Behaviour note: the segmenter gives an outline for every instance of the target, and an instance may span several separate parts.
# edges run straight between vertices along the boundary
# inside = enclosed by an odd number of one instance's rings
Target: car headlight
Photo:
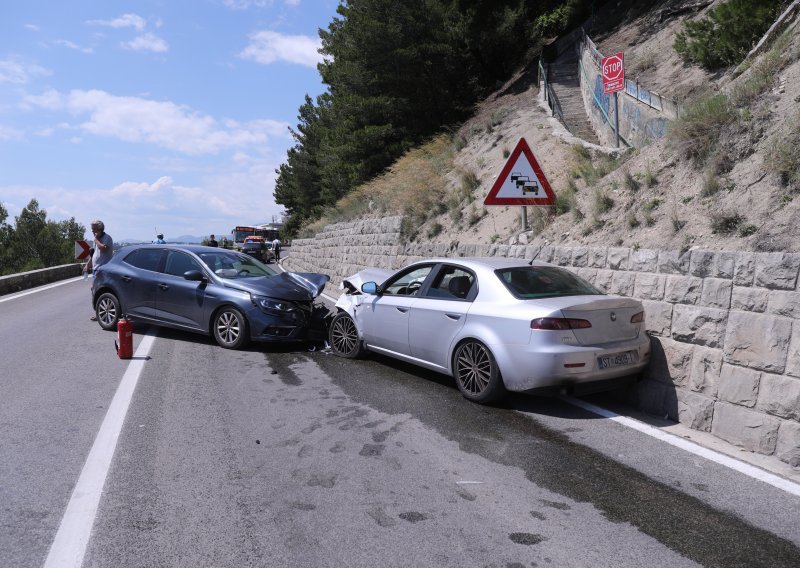
[[[251,295],[253,303],[263,311],[269,313],[287,314],[295,311],[296,309],[295,305],[289,302],[279,300],[263,296]]]

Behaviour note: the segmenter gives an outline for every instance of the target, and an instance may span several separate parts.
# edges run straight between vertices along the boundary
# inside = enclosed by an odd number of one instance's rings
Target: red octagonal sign
[[[610,94],[624,89],[625,80],[624,73],[624,58],[621,52],[614,55],[602,58],[601,64],[603,80],[603,94]]]

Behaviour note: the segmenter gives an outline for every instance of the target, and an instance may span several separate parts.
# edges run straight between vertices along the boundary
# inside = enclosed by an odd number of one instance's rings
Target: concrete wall
[[[396,269],[411,261],[434,256],[493,256],[535,258],[567,267],[605,291],[638,298],[645,304],[648,330],[652,335],[654,358],[646,380],[622,395],[628,402],[654,415],[667,416],[692,428],[709,432],[727,441],[760,454],[773,455],[795,467],[800,467],[800,289],[798,285],[800,254],[692,250],[687,252],[621,248],[524,245],[441,244],[431,245],[400,243],[400,217],[331,224],[313,239],[296,239],[283,265],[290,270],[328,273],[332,277],[327,293],[338,298],[341,279],[369,266]]]
[[[583,71],[579,74],[584,103],[596,133],[604,145],[613,146],[616,140],[613,128],[614,120],[614,95],[603,95],[603,84],[601,71],[594,62],[591,44],[587,40],[581,53],[580,61]],[[655,109],[622,91],[618,95],[620,135],[634,147],[641,147],[664,136],[670,119],[676,117]],[[604,114],[609,117],[610,123],[605,119]]]
[[[77,263],[73,264],[69,264],[4,276],[0,276],[0,295],[21,291],[30,288],[77,276],[82,273],[82,264]]]

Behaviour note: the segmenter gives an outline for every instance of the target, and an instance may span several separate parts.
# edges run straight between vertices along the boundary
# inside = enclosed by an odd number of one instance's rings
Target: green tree
[[[682,31],[677,34],[673,47],[685,62],[699,65],[709,70],[715,70],[740,63],[758,40],[775,20],[785,2],[781,0],[729,0],[711,10],[706,17],[696,21],[687,21]]]
[[[15,219],[15,227],[10,227],[5,221],[8,215],[7,210],[0,204],[0,244],[3,244],[2,265],[2,273],[7,274],[32,270],[74,262],[74,241],[82,239],[86,231],[84,226],[76,222],[74,218],[62,222],[48,221],[46,211],[40,207],[38,202],[34,197]]]

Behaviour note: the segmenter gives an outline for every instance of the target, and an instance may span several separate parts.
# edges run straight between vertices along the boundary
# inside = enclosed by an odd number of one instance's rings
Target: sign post
[[[624,56],[621,52],[614,55],[602,58],[601,65],[603,80],[603,94],[614,94],[614,106],[616,147],[618,148],[620,144],[619,125],[618,92],[624,89],[625,85],[624,64]]]
[[[506,163],[484,201],[484,205],[523,205],[521,219],[523,232],[527,229],[527,214],[525,206],[540,206],[551,205],[555,203],[555,195],[543,172],[525,139],[521,138],[517,145],[510,155]]]

